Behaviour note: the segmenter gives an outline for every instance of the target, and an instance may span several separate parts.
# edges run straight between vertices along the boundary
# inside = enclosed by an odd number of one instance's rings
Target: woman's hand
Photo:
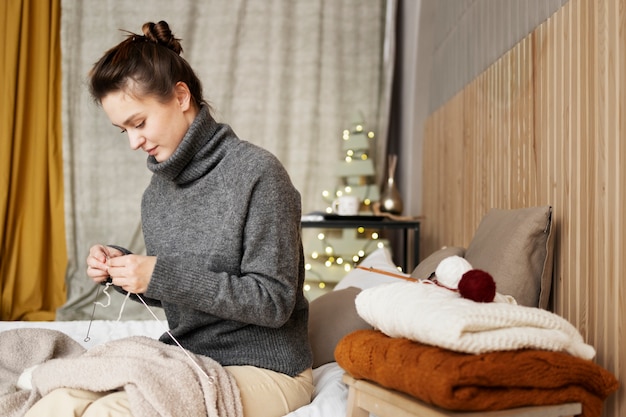
[[[135,293],[144,293],[147,289],[149,283],[157,260],[156,256],[130,255],[110,257],[107,263],[108,267],[108,273],[112,280],[113,284],[120,287],[128,292]]]
[[[107,261],[111,258],[123,255],[123,253],[116,249],[102,245],[95,245],[90,248],[88,257],[86,261],[87,265],[87,274],[95,283],[100,283],[108,279],[110,275],[109,276]]]

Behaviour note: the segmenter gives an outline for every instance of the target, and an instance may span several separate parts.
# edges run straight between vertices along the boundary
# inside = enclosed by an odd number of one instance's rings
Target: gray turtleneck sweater
[[[204,106],[173,155],[166,161],[159,163],[152,157],[148,157],[148,167],[154,174],[142,200],[142,225],[148,255],[157,256],[157,262],[145,296],[163,307],[173,336],[188,350],[211,357],[223,365],[250,365],[273,370],[293,376],[312,366],[312,356],[307,335],[308,303],[303,294],[304,262],[300,230],[301,200],[286,171],[277,158],[267,151],[237,137],[229,126],[217,123]],[[165,333],[160,340],[171,344],[175,342]]]

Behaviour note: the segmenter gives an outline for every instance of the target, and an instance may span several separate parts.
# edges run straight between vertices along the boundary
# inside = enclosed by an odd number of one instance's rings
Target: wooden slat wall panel
[[[626,222],[624,218],[626,202],[626,147],[622,142],[626,127],[626,0],[570,0],[557,13],[504,55],[427,120],[424,139],[424,221],[422,227],[422,257],[445,245],[467,246],[482,217],[490,207],[513,208],[550,204],[554,207],[555,231],[555,263],[552,302],[554,311],[568,319],[597,350],[597,362],[614,373],[622,381],[626,381],[626,356],[624,328],[626,293]],[[626,416],[626,392],[623,385],[605,404],[604,416]]]

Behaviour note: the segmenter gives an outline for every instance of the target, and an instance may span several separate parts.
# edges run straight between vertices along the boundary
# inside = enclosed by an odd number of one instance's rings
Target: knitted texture
[[[486,303],[478,303],[461,297],[457,293],[429,284],[398,282],[366,289],[357,296],[355,302],[358,314],[375,328],[392,337],[400,337],[460,352],[473,353],[531,348],[559,351],[563,350],[585,359],[591,359],[596,355],[593,347],[585,343],[577,329],[560,316],[542,309],[498,302]]]
[[[336,347],[335,356],[338,364],[355,378],[371,380],[383,386],[403,392],[423,401],[446,409],[460,411],[488,411],[527,406],[551,405],[572,402],[581,402],[583,417],[599,417],[602,411],[603,401],[618,388],[618,382],[610,372],[591,362],[564,353],[541,350],[526,350],[494,352],[476,355],[456,352],[400,338],[391,338],[376,330],[359,330],[343,338]]]
[[[295,376],[311,366],[312,358],[307,335],[308,304],[303,294],[304,264],[300,231],[301,200],[286,171],[276,157],[267,151],[237,137],[229,126],[217,123],[204,106],[175,152],[168,160],[160,163],[148,156],[148,167],[154,173],[142,199],[142,226],[148,255],[157,255],[157,262],[145,295],[152,302],[161,301],[173,336],[188,350],[211,357],[223,365],[253,365]],[[166,333],[161,340],[167,343],[174,343]]]

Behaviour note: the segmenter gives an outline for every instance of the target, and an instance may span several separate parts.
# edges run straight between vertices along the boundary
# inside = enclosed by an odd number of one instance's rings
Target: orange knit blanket
[[[460,353],[400,338],[391,338],[376,330],[359,330],[344,337],[336,347],[335,357],[339,365],[355,378],[373,381],[385,387],[401,391],[427,403],[449,410],[462,411],[477,411],[498,410],[526,406],[552,405],[579,401],[582,405],[582,417],[597,417],[601,415],[604,400],[619,387],[618,381],[610,372],[592,362],[563,353],[540,350],[499,351],[482,354]]]

